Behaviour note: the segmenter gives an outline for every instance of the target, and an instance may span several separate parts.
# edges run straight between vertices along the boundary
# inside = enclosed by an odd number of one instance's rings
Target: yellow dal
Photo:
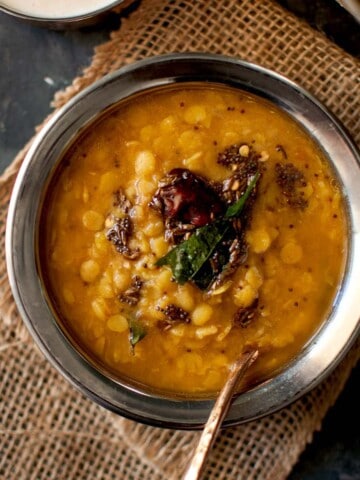
[[[259,344],[261,354],[248,379],[252,383],[272,375],[296,355],[319,326],[331,308],[343,271],[346,252],[346,222],[341,193],[321,152],[297,124],[272,105],[251,95],[228,88],[190,86],[186,88],[168,89],[140,96],[122,105],[101,120],[79,139],[64,158],[66,166],[59,171],[48,194],[41,251],[50,294],[66,327],[90,353],[117,376],[125,376],[152,387],[183,393],[209,393],[220,390],[228,373],[229,366],[247,345]],[[174,167],[183,167],[212,180],[219,181],[229,176],[231,172],[216,162],[218,153],[233,144],[250,145],[262,155],[266,169],[261,179],[248,235],[249,253],[246,264],[238,269],[224,293],[210,297],[190,283],[180,286],[171,280],[169,267],[155,267],[154,263],[171,248],[164,239],[163,219],[148,206],[160,179]],[[141,256],[135,261],[126,260],[106,238],[106,220],[111,213],[117,214],[113,194],[121,187],[133,205],[131,213],[135,231],[130,246],[140,248]],[[309,206],[303,210],[288,206],[275,180],[274,165],[279,162],[290,162],[304,173],[308,185],[302,190]],[[123,305],[117,297],[129,287],[133,275],[139,275],[144,281],[141,298],[133,313],[146,327],[147,335],[131,350],[129,342],[129,329]],[[156,308],[174,304],[190,312],[191,324],[177,324],[165,333],[156,324],[165,316]],[[260,316],[245,328],[234,326],[232,320],[236,309],[250,304],[259,297]],[[287,160],[279,149],[278,144],[286,150]]]

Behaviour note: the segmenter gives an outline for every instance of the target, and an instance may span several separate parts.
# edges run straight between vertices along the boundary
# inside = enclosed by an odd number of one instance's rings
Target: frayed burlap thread
[[[99,407],[71,387],[40,354],[20,318],[12,299],[6,273],[4,240],[5,222],[11,190],[20,165],[31,142],[17,156],[0,180],[0,479],[29,480],[109,479],[158,480],[179,479],[187,464],[199,436],[198,432],[171,431],[149,427],[119,417]],[[270,0],[198,0],[143,0],[130,17],[123,20],[120,29],[112,33],[109,41],[96,49],[91,65],[65,90],[56,94],[53,104],[57,110],[77,93],[104,75],[136,60],[154,55],[179,51],[205,51],[239,57],[272,69],[290,78],[309,90],[327,105],[343,122],[356,141],[360,142],[360,97],[360,65],[357,61]],[[321,428],[322,419],[342,390],[352,368],[359,359],[360,345],[359,339],[336,370],[315,389],[288,407],[270,416],[221,432],[208,462],[205,479],[284,480],[315,431]]]

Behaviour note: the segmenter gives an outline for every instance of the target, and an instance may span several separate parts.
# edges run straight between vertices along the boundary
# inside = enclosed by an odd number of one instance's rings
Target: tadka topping
[[[163,313],[165,318],[158,321],[157,326],[161,329],[165,331],[170,329],[174,324],[179,323],[190,323],[191,319],[189,313],[182,308],[173,304],[169,304],[164,308],[158,307],[157,310]]]
[[[233,322],[235,326],[239,326],[243,328],[245,328],[256,319],[256,317],[258,314],[258,307],[259,301],[257,297],[249,307],[239,308],[235,313],[233,320]]]
[[[165,225],[165,238],[173,243],[179,243],[187,233],[212,221],[225,210],[225,205],[213,189],[208,181],[187,169],[178,168],[170,171],[159,183],[159,187],[152,199],[150,206],[162,214]]]
[[[253,174],[257,170],[258,166],[258,162],[261,156],[252,147],[245,143],[243,144],[235,144],[230,146],[223,151],[218,154],[217,162],[222,165],[233,170],[246,169],[250,172],[251,169]]]
[[[107,224],[111,227],[107,230],[106,235],[107,239],[112,242],[118,252],[122,254],[126,258],[130,260],[138,259],[140,253],[138,249],[132,251],[129,246],[129,242],[133,229],[132,221],[129,212],[131,206],[131,202],[127,198],[123,192],[120,189],[114,192],[114,199],[113,206],[118,208],[122,214],[121,218],[110,214],[107,220]]]
[[[135,276],[134,276],[128,289],[123,293],[119,295],[119,298],[120,302],[133,306],[137,304],[140,298],[140,293],[143,283],[142,279],[137,275]]]
[[[165,239],[171,244],[176,244],[166,255],[157,260],[156,266],[170,266],[174,280],[180,284],[190,281],[202,290],[206,290],[209,296],[216,294],[224,289],[224,284],[247,259],[247,244],[245,240],[245,234],[250,225],[251,209],[256,198],[258,181],[261,175],[261,155],[246,144],[240,145],[236,144],[226,148],[224,152],[218,154],[217,162],[232,171],[232,174],[221,182],[211,182],[189,170],[184,168],[173,169],[160,180],[158,188],[150,201],[149,206],[161,215],[165,226]],[[123,218],[115,218],[114,223],[106,233],[107,239],[113,243],[117,251],[130,260],[138,259],[139,250],[131,251],[128,245],[132,231],[131,219],[129,213],[132,205],[121,190],[116,190],[113,205],[122,212]],[[299,190],[307,185],[304,174],[290,163],[276,163],[275,168],[276,181],[290,206],[303,209],[308,205]],[[165,332],[179,322],[190,323],[190,316],[186,311],[172,303],[163,308],[158,307],[158,311],[162,312],[165,318],[158,321],[157,326]],[[237,310],[233,318],[233,325],[245,328],[258,316],[258,297],[251,305]],[[134,276],[128,290],[119,295],[119,301],[133,307],[139,302],[143,282],[139,276]]]
[[[308,206],[308,201],[304,198],[304,194],[301,189],[307,186],[307,182],[303,173],[291,163],[278,163],[275,165],[276,175],[276,180],[283,194],[286,198],[289,205],[293,207],[303,209]]]
[[[260,176],[259,171],[253,176],[249,177],[246,189],[236,203],[229,206],[223,215],[213,216],[213,220],[203,226],[196,229],[191,235],[156,262],[157,266],[169,265],[171,269],[175,280],[182,285],[189,280],[202,290],[210,289],[219,277],[223,280],[230,260],[238,262],[241,257],[237,255],[232,257],[233,252],[240,251],[243,238],[242,227],[247,223],[241,224],[241,215],[244,210],[248,199],[256,193],[256,184]],[[230,269],[232,273],[234,265],[230,263]],[[195,197],[194,202],[201,201]]]

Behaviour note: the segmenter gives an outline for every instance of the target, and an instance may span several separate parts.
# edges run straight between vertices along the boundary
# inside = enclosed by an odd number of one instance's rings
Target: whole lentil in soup
[[[201,394],[215,392],[222,387],[231,364],[247,346],[257,344],[260,350],[259,358],[249,374],[249,383],[270,377],[297,354],[319,326],[331,308],[343,273],[346,254],[346,221],[341,192],[323,154],[298,124],[270,103],[254,96],[228,87],[190,85],[158,90],[138,96],[123,103],[88,130],[69,150],[49,190],[42,219],[41,256],[48,288],[65,326],[89,352],[114,373],[156,388],[181,393]]]

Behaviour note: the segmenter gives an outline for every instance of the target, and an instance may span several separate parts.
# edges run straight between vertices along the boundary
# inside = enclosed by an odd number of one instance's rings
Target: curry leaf
[[[244,207],[246,202],[248,199],[260,176],[260,172],[257,172],[252,179],[243,195],[240,197],[238,201],[233,204],[229,206],[225,214],[225,218],[227,219],[231,218],[236,217],[240,214]]]
[[[179,284],[183,284],[187,281],[193,279],[198,272],[214,251],[219,242],[222,240],[229,227],[228,223],[221,220],[212,223],[199,228],[188,239],[172,249],[168,254],[161,258],[156,263],[157,266],[170,265],[175,279]]]
[[[146,330],[143,324],[137,319],[131,316],[127,319],[128,321],[130,331],[129,338],[129,339],[131,347],[134,348],[135,345],[144,338],[146,334]]]
[[[208,261],[231,228],[232,228],[230,220],[240,214],[256,183],[260,175],[257,173],[252,179],[245,192],[238,201],[229,207],[226,212],[224,217],[197,229],[189,238],[178,245],[156,262],[157,267],[167,265],[171,268],[174,278],[179,284],[183,284],[187,281],[191,280],[202,289],[206,289],[212,279],[207,267]],[[199,278],[202,269],[207,279]]]

